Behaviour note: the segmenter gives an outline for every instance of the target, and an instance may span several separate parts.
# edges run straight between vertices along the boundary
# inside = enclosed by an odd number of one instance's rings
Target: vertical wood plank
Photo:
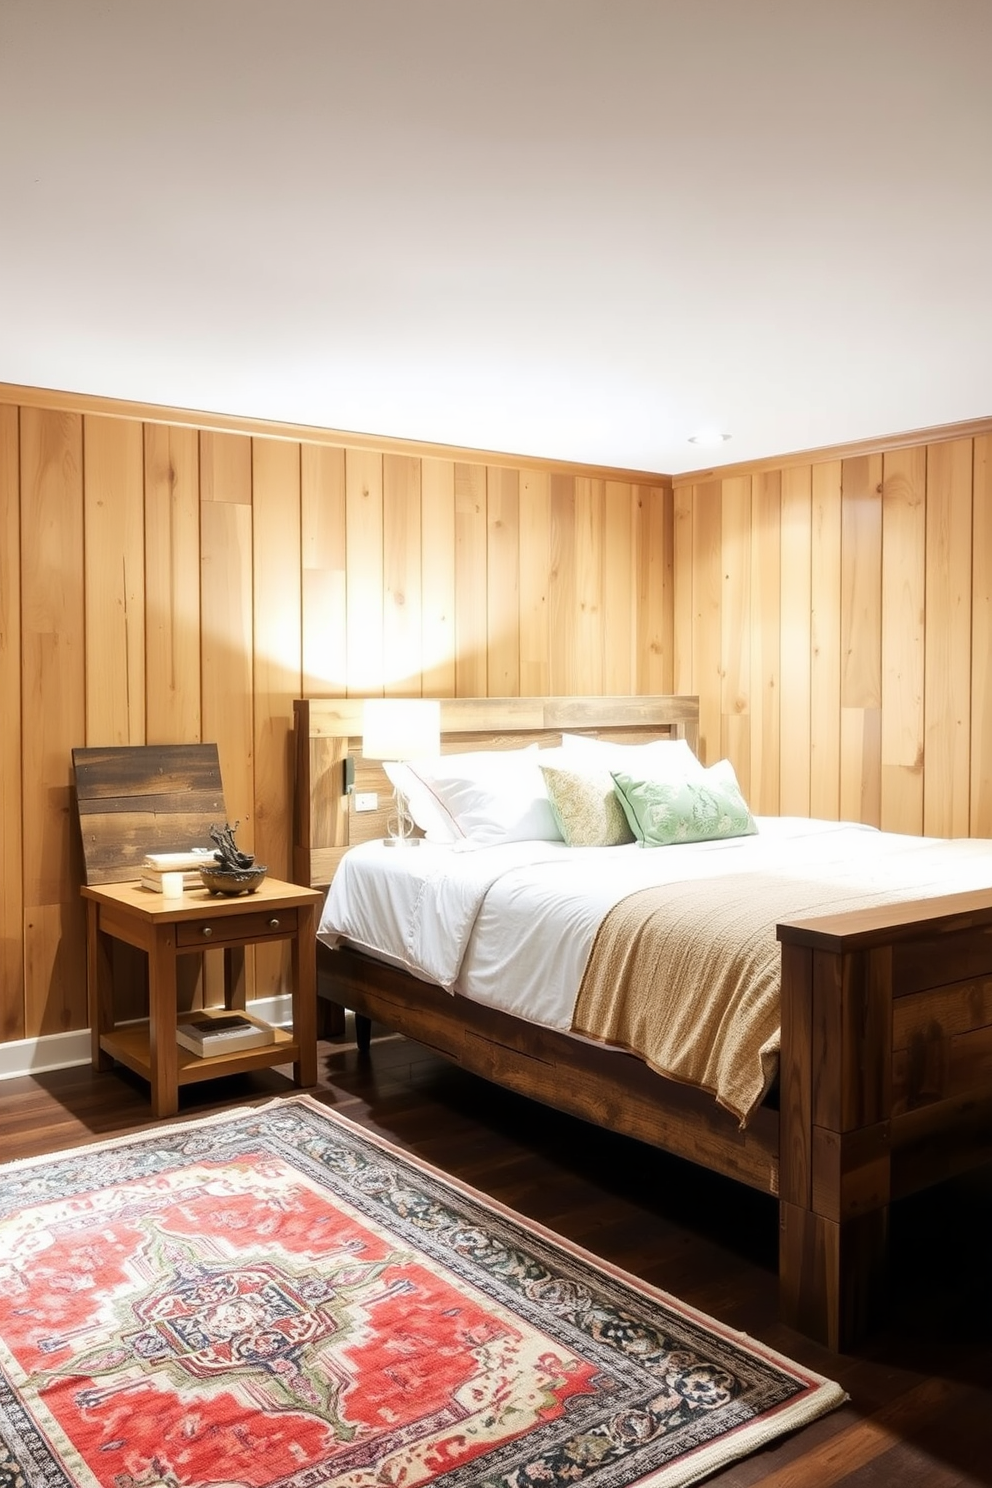
[[[456,560],[455,579],[456,657],[456,696],[487,696],[487,621],[488,599],[487,570],[487,515],[486,470],[484,466],[456,462],[454,469]]]
[[[5,403],[0,406],[0,721],[0,935],[0,1041],[24,1037],[24,957],[23,944],[21,696],[21,615],[18,408]]]
[[[575,604],[575,480],[573,476],[551,474],[551,565],[549,577],[550,650],[549,659],[549,684],[552,695],[572,695],[575,691],[575,643],[572,628]]]
[[[31,721],[30,747],[23,752],[23,881],[25,976],[24,1036],[33,1037],[86,1026],[84,919],[79,889],[84,876],[70,796],[71,747],[85,742],[82,420],[80,416],[24,407],[20,416],[21,631],[22,717]]]
[[[881,737],[881,549],[882,527],[881,486],[882,479],[881,456],[872,455],[842,461],[841,634],[842,671],[841,676],[841,813],[878,826],[880,817]]]
[[[429,697],[449,697],[455,694],[455,577],[456,565],[454,465],[451,461],[426,458],[421,463],[422,555],[422,595],[423,693]]]
[[[972,442],[966,439],[931,445],[927,453],[926,525],[927,529],[925,688],[924,710],[925,734],[924,828],[928,835],[951,836],[967,835],[970,823],[971,667],[972,620],[971,611],[972,558]]]
[[[299,696],[302,676],[301,605],[301,450],[296,442],[255,438],[252,445],[253,650],[255,854],[276,878],[290,879],[292,871],[292,739],[293,699]],[[291,991],[289,944],[255,946],[255,997]]]
[[[923,709],[926,557],[926,450],[920,447],[888,452],[883,456],[882,641],[881,808],[881,825],[885,830],[915,834],[923,830]]]
[[[521,474],[519,512],[520,598],[519,603],[520,647],[520,692],[526,696],[549,695],[550,689],[549,590],[551,538],[551,510],[550,477],[546,471],[523,470]]]
[[[693,588],[693,519],[695,506],[693,486],[681,485],[675,489],[673,503],[673,690],[676,695],[693,695],[696,689],[693,654],[692,650],[694,601]]]
[[[721,755],[722,542],[721,529],[722,520],[721,482],[713,481],[694,487],[693,546],[693,629],[694,689],[699,695],[700,719],[700,757],[705,764],[713,764]]]
[[[202,432],[200,439],[201,497],[200,519],[202,724],[205,742],[217,742],[227,812],[232,823],[240,822],[237,840],[242,850],[253,851],[255,826],[254,797],[253,658],[251,440],[244,436]]]
[[[810,739],[811,745],[810,808],[812,816],[836,821],[840,808],[841,588],[841,534],[842,528],[841,461],[829,461],[812,467],[811,642],[811,678]]]
[[[811,467],[795,465],[782,471],[781,498],[781,688],[780,711],[780,811],[785,815],[810,815],[812,598],[811,593],[812,547]]]
[[[420,696],[422,688],[421,581],[421,510],[420,461],[412,457],[389,453],[383,455],[383,676],[385,692],[393,696]]]
[[[136,421],[87,414],[83,420],[84,556],[86,717],[87,744],[139,745],[145,742],[145,617],[143,451],[142,425]]]
[[[302,644],[304,695],[342,696],[347,688],[347,590],[345,450],[304,443],[301,448]]]
[[[184,743],[201,741],[200,632],[200,532],[198,439],[195,429],[148,423],[144,427],[144,497],[146,637],[146,736],[148,743]]]
[[[671,692],[674,684],[674,603],[673,494],[668,488],[637,485],[633,488],[634,500],[637,605],[634,637],[636,649],[636,689],[645,694]]]
[[[751,692],[752,612],[752,567],[750,557],[752,525],[752,482],[749,476],[725,478],[721,484],[721,693],[720,697],[721,729],[719,753],[731,760],[746,799],[752,802]]]
[[[781,579],[781,476],[779,471],[759,472],[753,479],[752,504],[751,579],[753,621],[751,631],[751,758],[750,787],[754,809],[769,815],[780,813]]]
[[[382,455],[376,452],[348,448],[345,457],[346,494],[347,607],[347,685],[349,693],[355,695],[377,695],[383,692],[384,661],[383,648],[383,518]]]
[[[973,493],[972,661],[971,728],[971,797],[970,830],[974,836],[992,837],[992,436],[984,435],[974,441]]]
[[[486,471],[487,491],[487,692],[493,696],[514,696],[520,694],[520,499],[518,470],[491,465]]]
[[[603,666],[602,687],[605,695],[630,695],[637,691],[637,655],[639,644],[651,648],[657,641],[647,627],[652,588],[650,578],[644,583],[644,569],[638,565],[639,552],[635,547],[635,518],[633,489],[629,483],[607,481],[604,488],[603,553]],[[638,599],[644,603],[644,625],[639,623]]]
[[[604,640],[602,623],[604,486],[602,481],[580,477],[575,480],[575,608],[574,623],[575,663],[573,676],[576,693],[601,696],[603,689],[603,650]]]
[[[255,852],[275,876],[286,879],[292,870],[290,828],[292,793],[290,738],[294,699],[300,695],[302,672],[301,626],[301,450],[296,442],[254,438],[252,452],[253,647]]]

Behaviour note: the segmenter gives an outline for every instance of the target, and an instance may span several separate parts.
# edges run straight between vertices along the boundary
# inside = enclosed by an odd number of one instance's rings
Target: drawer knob
[[[208,926],[204,926],[202,930],[202,935],[206,938],[210,938],[213,933],[212,927]]]
[[[269,920],[269,928],[278,929],[280,925],[280,920],[276,917],[274,917]]]

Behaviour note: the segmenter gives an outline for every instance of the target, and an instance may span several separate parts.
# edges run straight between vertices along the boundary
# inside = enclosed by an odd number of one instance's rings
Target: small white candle
[[[164,898],[174,899],[183,897],[183,872],[166,872],[162,874],[162,889]]]

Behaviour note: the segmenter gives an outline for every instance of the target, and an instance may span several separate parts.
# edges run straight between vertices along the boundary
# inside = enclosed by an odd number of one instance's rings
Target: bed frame
[[[317,947],[319,994],[362,1020],[373,1020],[428,1045],[469,1070],[529,1097],[693,1161],[778,1197],[780,1206],[780,1308],[785,1322],[836,1350],[849,1348],[874,1326],[885,1309],[889,1202],[992,1159],[992,892],[983,891],[782,925],[782,1047],[777,1109],[768,1103],[754,1113],[746,1131],[707,1094],[656,1075],[634,1056],[600,1048],[445,993],[433,997],[417,979],[352,950]],[[360,760],[361,699],[302,699],[294,702],[296,773],[294,875],[299,883],[326,887],[346,847],[383,835],[386,809],[356,814],[345,788],[346,769],[354,771],[354,789],[385,799],[391,790],[380,766]],[[444,699],[441,704],[442,747],[447,751],[558,743],[562,730],[630,742],[669,735],[697,743],[698,699],[683,697],[586,698]]]

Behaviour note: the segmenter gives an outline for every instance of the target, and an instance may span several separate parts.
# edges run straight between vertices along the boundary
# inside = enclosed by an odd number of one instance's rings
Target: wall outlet
[[[378,797],[376,792],[355,792],[352,798],[353,802],[353,809],[357,812],[372,812],[378,810]]]

